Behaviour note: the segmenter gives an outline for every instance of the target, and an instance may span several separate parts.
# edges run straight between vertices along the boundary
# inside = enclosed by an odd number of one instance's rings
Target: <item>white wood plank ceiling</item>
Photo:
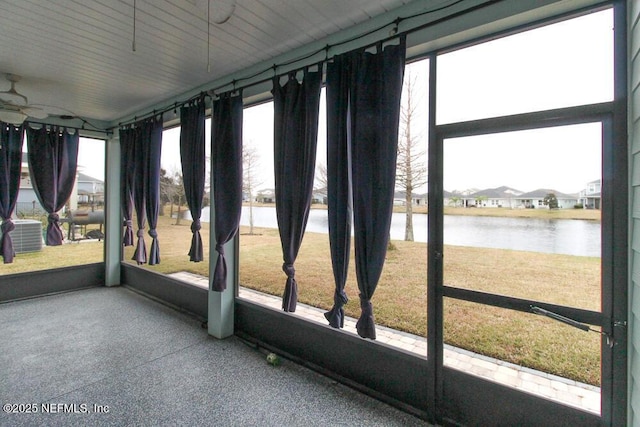
[[[207,0],[135,0],[135,52],[132,48],[134,36],[134,0],[1,0],[0,5],[0,73],[10,73],[22,76],[15,89],[26,95],[31,103],[53,106],[47,108],[51,113],[76,115],[111,122],[159,102],[314,41],[386,12],[409,1],[399,0],[211,0],[210,49],[210,73],[207,68]],[[230,19],[222,24],[214,23],[231,7],[235,7]],[[0,76],[0,91],[9,89],[10,84]]]

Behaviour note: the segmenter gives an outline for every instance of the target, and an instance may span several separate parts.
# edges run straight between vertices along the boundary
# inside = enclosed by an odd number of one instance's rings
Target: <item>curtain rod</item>
[[[388,26],[393,25],[390,35],[369,44],[356,48],[350,51],[365,50],[380,43],[384,43],[400,37],[405,36],[474,11],[483,9],[491,5],[505,1],[503,0],[490,0],[426,23],[417,26],[408,30],[400,31],[398,29],[401,22],[405,21],[448,9],[464,2],[464,0],[456,0],[450,4],[404,17],[397,17],[393,20],[363,33],[321,48],[297,58],[279,64],[275,64],[251,75],[239,78],[210,89],[181,102],[177,102],[162,109],[157,109],[130,120],[121,122],[116,126],[108,129],[112,131],[117,128],[128,125],[158,114],[163,114],[176,109],[204,94],[210,97],[216,96],[216,91],[231,86],[233,91],[262,84],[271,81],[276,78],[284,76],[290,73],[299,71],[305,67],[314,64],[309,64],[278,74],[277,69],[295,64],[309,59],[324,52],[326,58],[315,63],[323,64],[334,58],[329,56],[329,50],[361,39],[382,30]],[[273,76],[254,81],[250,80],[271,71],[273,72]],[[241,82],[247,82],[243,84],[237,85]]]
[[[183,106],[199,98],[203,98],[210,95],[206,92],[200,92],[200,93],[189,98],[183,101],[174,102],[173,104],[166,107],[162,109],[156,109],[140,116],[136,116],[131,120],[119,122],[117,126],[113,126],[109,128],[109,132],[113,132],[115,129],[120,128],[140,122],[154,117],[159,115],[162,116],[166,113],[169,112]]]
[[[55,123],[39,121],[35,120],[25,120],[23,124],[33,124],[45,126],[54,126],[68,129],[72,129],[78,131],[78,132],[82,131],[100,133],[110,136],[113,134],[113,130],[110,128],[103,129],[98,127],[94,125],[90,122],[85,119],[75,116],[73,119],[82,121],[82,125],[80,127],[73,125]],[[86,125],[90,126],[90,129],[85,127]]]

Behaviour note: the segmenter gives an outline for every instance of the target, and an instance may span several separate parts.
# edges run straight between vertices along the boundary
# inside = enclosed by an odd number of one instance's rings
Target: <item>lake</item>
[[[601,226],[599,222],[583,220],[517,218],[444,215],[444,243],[450,245],[496,248],[538,252],[600,257]],[[275,207],[253,207],[254,227],[277,228]],[[310,213],[306,232],[328,233],[327,210],[313,209]],[[413,214],[414,241],[427,242],[427,214]],[[390,235],[392,240],[404,240],[405,213],[393,213]],[[242,210],[241,225],[249,226],[249,208],[245,205]],[[209,218],[209,209],[204,207],[202,217]]]

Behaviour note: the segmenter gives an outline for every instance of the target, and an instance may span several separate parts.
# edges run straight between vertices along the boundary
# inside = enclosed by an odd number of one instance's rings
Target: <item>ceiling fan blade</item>
[[[48,113],[42,109],[41,108],[33,107],[27,107],[21,109],[23,113],[29,116],[30,117],[38,119],[44,119],[48,117]]]
[[[10,89],[5,91],[0,91],[0,98],[3,102],[23,106],[28,104],[28,100],[26,96],[22,94],[17,92],[15,88],[15,84],[21,80],[20,76],[12,74],[6,74],[5,77],[10,83],[11,85]]]

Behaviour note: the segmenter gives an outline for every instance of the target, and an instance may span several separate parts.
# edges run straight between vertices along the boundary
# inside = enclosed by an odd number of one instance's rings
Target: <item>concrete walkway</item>
[[[527,392],[593,413],[600,414],[600,389],[596,387],[485,356],[445,344],[444,353],[444,365]],[[409,351],[426,358],[427,354],[427,343],[426,338],[391,329],[380,325],[376,325],[377,341]],[[240,287],[239,297],[281,311],[281,298]],[[298,303],[296,311],[293,315],[326,325],[328,324],[324,316],[324,310]],[[178,272],[168,276],[208,289],[208,278],[186,272]],[[345,318],[344,330],[356,334],[356,318]]]

